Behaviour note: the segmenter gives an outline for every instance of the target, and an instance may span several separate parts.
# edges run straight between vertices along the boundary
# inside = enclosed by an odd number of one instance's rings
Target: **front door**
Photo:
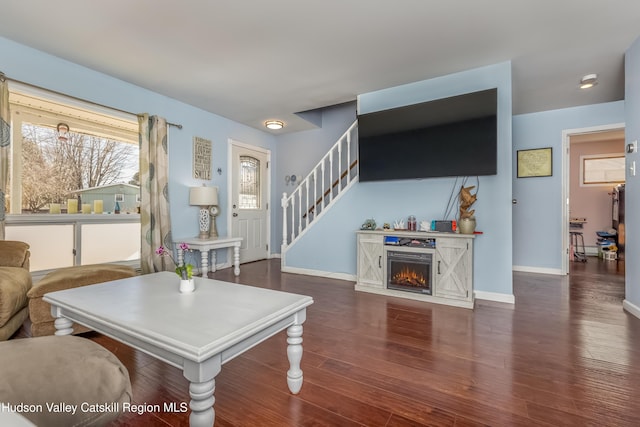
[[[268,235],[269,213],[268,205],[269,189],[269,180],[267,171],[270,154],[268,150],[249,146],[232,141],[231,146],[232,165],[231,192],[231,224],[232,236],[244,238],[240,250],[240,262],[242,263],[264,259],[268,258]]]

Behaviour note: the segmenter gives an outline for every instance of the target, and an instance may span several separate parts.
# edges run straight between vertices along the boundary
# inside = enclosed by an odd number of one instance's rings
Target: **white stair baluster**
[[[295,197],[291,197],[291,236],[290,243],[294,242],[295,236]],[[294,191],[291,196],[295,196],[295,191]]]
[[[315,219],[317,212],[317,186],[318,188],[317,179],[317,168],[315,168],[313,172],[313,183],[314,181],[313,190],[313,194],[314,192],[313,198],[313,202],[312,207],[313,205],[313,211],[314,219]]]
[[[305,179],[306,197],[306,201],[305,206],[309,206],[309,178]],[[305,218],[305,228],[307,228],[309,223],[309,219],[308,208],[305,208],[306,213]]]
[[[342,170],[342,141],[341,139],[338,143],[338,157],[337,178],[338,176],[337,194],[335,195],[339,195],[341,191],[342,187],[342,180],[341,176]]]
[[[329,165],[330,171],[330,175],[329,190],[330,190],[329,205],[333,200],[333,167],[334,149],[332,148],[330,152],[330,156],[329,158],[330,163]]]
[[[297,190],[298,194],[298,236],[302,231],[302,223],[303,225],[302,216],[302,207],[303,205],[301,185],[299,185]]]
[[[287,213],[288,201],[287,194],[288,193],[284,192],[281,199],[281,204],[283,211],[282,236],[281,253],[285,250],[287,246],[287,217],[288,217]]]
[[[347,185],[350,183],[351,179],[350,167],[351,165],[351,152],[350,145],[351,139],[351,135],[350,133],[346,135],[347,155],[347,162],[346,167],[347,177],[346,175],[347,181]]]

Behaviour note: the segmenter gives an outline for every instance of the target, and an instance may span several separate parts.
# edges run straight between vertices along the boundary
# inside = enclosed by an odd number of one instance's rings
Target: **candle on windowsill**
[[[58,203],[50,203],[49,206],[49,213],[52,214],[60,214],[61,212],[61,205]]]
[[[91,214],[91,204],[82,204],[82,213],[85,214]]]
[[[94,213],[97,214],[102,214],[103,212],[103,200],[94,200]]]
[[[78,211],[78,200],[76,199],[68,199],[67,202],[67,213],[70,214],[76,214]]]

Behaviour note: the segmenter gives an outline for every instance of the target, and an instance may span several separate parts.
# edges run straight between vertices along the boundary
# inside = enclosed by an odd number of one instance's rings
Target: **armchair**
[[[32,279],[29,270],[29,245],[23,242],[0,240],[0,341],[7,340],[20,328],[28,316],[28,303],[27,292],[32,288]]]

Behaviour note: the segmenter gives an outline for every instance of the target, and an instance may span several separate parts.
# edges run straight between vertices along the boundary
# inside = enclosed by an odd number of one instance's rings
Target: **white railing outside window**
[[[30,247],[30,270],[37,275],[62,267],[102,263],[124,263],[138,269],[140,256],[140,214],[101,215],[85,214],[45,214],[41,215],[7,215],[6,239],[26,242]]]

